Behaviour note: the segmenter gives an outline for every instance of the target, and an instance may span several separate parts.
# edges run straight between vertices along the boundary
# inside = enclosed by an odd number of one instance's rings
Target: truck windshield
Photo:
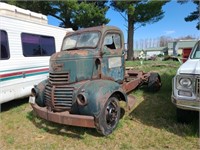
[[[100,34],[99,32],[82,32],[84,33],[72,35],[65,38],[63,42],[62,49],[63,50],[74,50],[82,48],[94,48],[96,47],[99,40]]]
[[[191,54],[191,59],[200,59],[200,40],[194,47],[194,48]]]

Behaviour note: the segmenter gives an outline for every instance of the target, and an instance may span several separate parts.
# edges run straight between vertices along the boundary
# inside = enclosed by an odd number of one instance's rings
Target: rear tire
[[[160,90],[162,84],[161,83],[161,79],[159,74],[157,73],[151,73],[148,81],[148,86],[147,84],[148,91],[152,92],[156,92]]]
[[[120,117],[120,108],[118,100],[116,97],[110,97],[105,104],[98,117],[96,117],[95,122],[97,131],[101,134],[105,136],[111,134],[116,127],[119,121]]]

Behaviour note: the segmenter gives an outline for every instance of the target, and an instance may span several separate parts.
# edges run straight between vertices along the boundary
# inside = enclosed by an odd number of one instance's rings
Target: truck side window
[[[196,59],[200,59],[200,43],[198,43],[196,50],[194,54],[194,58]]]
[[[115,50],[121,48],[121,39],[119,34],[114,33],[110,33],[106,35],[104,40],[104,44],[103,45],[110,49]]]
[[[51,56],[54,52],[55,54],[55,41],[54,37],[39,35],[24,33],[21,34],[22,43],[23,55],[26,57],[43,56]]]
[[[200,41],[198,42],[197,43],[194,47],[191,54],[191,59],[200,59]]]
[[[3,30],[0,30],[1,34],[0,36],[1,46],[1,50],[0,48],[1,51],[0,60],[6,60],[10,58],[10,55],[8,43],[8,39],[7,32]]]

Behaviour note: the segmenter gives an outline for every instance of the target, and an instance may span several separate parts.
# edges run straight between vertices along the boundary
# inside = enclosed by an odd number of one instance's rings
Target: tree
[[[16,6],[36,12],[41,13],[45,15],[50,15],[56,18],[61,21],[60,25],[58,26],[63,27],[72,28],[75,30],[85,27],[96,26],[104,24],[106,24],[110,21],[105,16],[106,12],[110,8],[106,5],[107,1],[91,1],[87,0],[83,1],[74,0],[58,1],[42,1],[38,0],[34,1],[27,1],[7,0],[9,1],[5,1],[5,2],[16,5]]]
[[[128,24],[128,53],[127,58],[128,60],[132,60],[133,58],[133,48],[134,32],[136,29],[147,24],[155,23],[164,17],[164,13],[162,10],[162,6],[166,4],[169,1],[163,0],[164,1],[152,0],[145,0],[135,1],[131,0],[127,1],[120,1],[112,0],[111,2],[111,6],[122,15],[126,22],[127,20]],[[135,26],[136,24],[137,26],[137,27]],[[124,15],[125,13],[125,17]]]
[[[186,18],[185,16],[185,21],[187,22],[196,21],[197,19],[197,26],[196,27],[199,31],[200,29],[200,18],[199,13],[200,1],[198,0],[193,0],[193,3],[197,5],[196,10],[196,11],[191,12],[190,15],[189,14]],[[178,0],[179,3],[182,4],[189,2],[189,0],[185,0],[185,1]]]
[[[159,40],[160,44],[159,42],[160,47],[166,47],[168,43],[173,41],[173,38],[172,38],[168,36],[163,36],[165,35],[161,36],[160,35]]]

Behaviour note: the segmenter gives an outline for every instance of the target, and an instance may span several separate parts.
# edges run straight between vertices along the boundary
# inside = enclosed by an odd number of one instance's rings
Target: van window
[[[54,37],[39,35],[24,33],[22,33],[21,36],[22,41],[23,55],[26,57],[43,56],[51,56],[54,52],[55,54],[55,41]]]
[[[0,60],[6,60],[10,58],[10,55],[8,43],[8,39],[7,32],[3,30],[0,30],[1,34],[0,36],[1,46],[1,50],[0,48],[1,51]]]

